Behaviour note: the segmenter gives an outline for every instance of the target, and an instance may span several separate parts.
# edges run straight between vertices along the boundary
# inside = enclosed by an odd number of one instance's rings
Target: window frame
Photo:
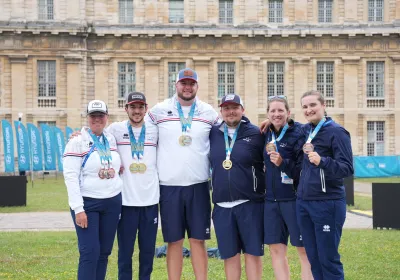
[[[54,0],[38,0],[38,19],[41,20],[54,20],[54,10],[55,12],[54,5]]]
[[[367,121],[367,155],[370,156],[383,156],[385,153],[385,121]]]
[[[267,97],[273,96],[284,95],[285,95],[285,62],[271,61],[272,62],[267,62],[266,68],[267,72]],[[270,66],[272,66],[274,71],[270,71]],[[281,81],[277,81],[280,79],[280,75],[282,77]],[[277,69],[281,67],[283,71],[280,71],[280,69]],[[281,87],[281,90],[278,88]],[[270,81],[273,80],[272,82]]]
[[[119,9],[119,23],[122,24],[133,24],[134,11],[133,10],[133,0],[120,0],[118,1]]]
[[[235,87],[236,63],[234,62],[218,62],[217,65],[217,96],[220,101],[222,97],[227,94],[235,93],[236,85]],[[233,71],[230,71],[229,67],[233,67]],[[219,71],[223,65],[223,71]],[[223,94],[220,90],[220,88],[223,88]],[[234,90],[229,90],[232,89]]]
[[[169,13],[168,20],[169,23],[176,23],[174,24],[184,23],[184,19],[185,17],[184,13],[185,9],[184,6],[184,1],[182,0],[169,0],[169,5],[168,9]],[[175,6],[171,3],[175,3],[176,5],[179,3],[181,3],[181,7],[172,7]]]
[[[222,24],[233,24],[233,11],[234,9],[233,4],[233,0],[219,0],[219,23]]]
[[[268,3],[268,22],[271,23],[282,23],[283,21],[283,13],[284,15],[283,8],[284,10],[283,0],[269,0]]]

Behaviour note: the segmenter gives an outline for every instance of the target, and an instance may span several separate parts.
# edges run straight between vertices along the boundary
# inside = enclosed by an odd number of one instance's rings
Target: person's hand
[[[260,131],[261,133],[265,133],[266,132],[268,127],[269,127],[271,123],[269,119],[267,119],[263,121],[260,125]]]
[[[317,166],[320,164],[321,158],[317,152],[310,152],[308,155],[308,157],[311,163],[312,163]]]
[[[124,170],[124,167],[122,166],[120,166],[119,173],[120,175],[123,174]]]
[[[82,228],[86,228],[88,227],[88,223],[87,216],[85,212],[79,212],[81,213],[75,214],[75,220],[77,225]]]
[[[81,132],[79,131],[74,131],[70,136],[68,140],[69,141],[75,137],[78,137],[76,136],[81,135]]]
[[[275,151],[271,151],[273,152],[269,152],[268,154],[270,157],[270,161],[278,167],[281,165],[283,160],[279,153]]]

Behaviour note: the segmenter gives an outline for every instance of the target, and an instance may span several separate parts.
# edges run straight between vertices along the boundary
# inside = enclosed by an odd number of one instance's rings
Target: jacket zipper
[[[320,171],[320,175],[322,190],[322,192],[326,193],[326,189],[325,180],[324,172],[321,168]]]
[[[255,193],[257,189],[257,178],[255,174],[255,170],[254,166],[252,166],[253,180],[253,188]]]

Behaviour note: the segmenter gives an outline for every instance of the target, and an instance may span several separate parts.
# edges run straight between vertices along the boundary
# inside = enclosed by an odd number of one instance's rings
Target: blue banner
[[[61,129],[57,127],[54,127],[55,142],[56,146],[57,161],[58,165],[58,171],[63,171],[63,156],[65,148],[65,144],[64,135]]]
[[[359,157],[354,157],[355,177],[365,178],[372,177],[389,177],[400,176],[400,156],[357,156]]]
[[[18,167],[19,171],[29,171],[30,169],[30,157],[29,146],[28,142],[29,140],[27,131],[24,125],[19,121],[14,121],[14,127],[15,125],[17,143],[18,159]]]
[[[29,138],[30,140],[30,144],[32,163],[32,167],[33,171],[42,171],[43,169],[43,158],[42,147],[42,143],[40,135],[39,130],[34,124],[30,123],[27,124]]]
[[[11,124],[6,120],[2,120],[2,131],[3,135],[4,151],[5,171],[6,172],[15,172],[14,165],[15,165],[14,156],[14,147],[13,132]]]
[[[56,164],[55,153],[53,147],[53,133],[49,126],[45,124],[42,124],[41,127],[43,141],[44,157],[45,166],[45,170],[56,170]]]
[[[66,139],[68,142],[68,138],[69,140],[71,134],[73,133],[73,129],[67,126],[65,129],[66,135]]]

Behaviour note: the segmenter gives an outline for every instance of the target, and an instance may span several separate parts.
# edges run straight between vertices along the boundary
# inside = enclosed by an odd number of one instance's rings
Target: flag
[[[30,123],[27,124],[29,138],[30,142],[30,146],[32,159],[32,167],[33,171],[42,171],[43,169],[43,158],[42,147],[42,143],[40,135],[39,130],[34,124]]]
[[[14,147],[13,132],[11,124],[6,120],[2,120],[2,131],[3,135],[4,151],[5,168],[5,172],[15,172],[14,165],[15,165],[14,156]]]
[[[56,151],[58,167],[58,171],[63,171],[63,156],[65,148],[65,144],[64,135],[61,129],[57,127],[54,127],[55,142],[56,146]]]
[[[21,122],[22,121],[14,121],[14,127],[15,125],[17,143],[18,159],[18,167],[19,171],[29,171],[30,169],[30,156],[28,139],[28,135],[27,131],[25,127]]]
[[[56,170],[56,162],[55,155],[53,147],[53,133],[49,126],[45,124],[42,124],[41,126],[43,142],[44,156],[45,166],[45,170]]]

